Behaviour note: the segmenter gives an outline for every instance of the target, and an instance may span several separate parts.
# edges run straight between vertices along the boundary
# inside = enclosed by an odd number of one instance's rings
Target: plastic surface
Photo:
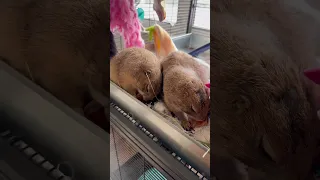
[[[53,180],[53,178],[51,178],[47,175],[45,171],[39,167],[38,167],[29,160],[20,152],[12,147],[0,138],[0,179],[3,180],[33,180],[37,179],[46,180]]]
[[[0,61],[0,81],[1,85],[0,92],[0,112],[11,118],[6,122],[14,129],[25,136],[32,145],[46,157],[51,160],[55,161],[54,163],[68,162],[74,167],[75,179],[79,180],[84,179],[96,180],[109,179],[109,135],[104,131],[80,115],[76,113],[64,104],[38,86],[28,80]],[[0,121],[5,121],[1,117]]]

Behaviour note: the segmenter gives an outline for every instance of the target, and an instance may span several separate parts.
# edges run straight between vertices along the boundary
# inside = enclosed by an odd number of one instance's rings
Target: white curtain
[[[196,9],[195,13],[194,22],[193,26],[196,27],[205,29],[210,30],[210,0],[196,0]]]

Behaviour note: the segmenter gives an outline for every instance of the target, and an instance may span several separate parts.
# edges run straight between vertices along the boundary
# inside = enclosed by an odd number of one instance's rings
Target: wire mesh
[[[123,137],[111,126],[110,129],[110,165],[111,169],[110,170],[111,176],[110,178],[114,180],[146,180],[150,179],[162,180],[166,180],[166,178],[149,163],[135,148],[131,146],[129,142]]]
[[[206,177],[200,172],[190,165],[175,152],[169,147],[164,144],[159,138],[155,136],[138,121],[135,119],[129,114],[121,109],[120,107],[113,103],[110,103],[110,108],[114,108],[118,111],[125,117],[130,121],[138,128],[145,133],[145,135],[152,139],[153,141],[161,147],[168,153],[172,155],[172,157],[178,161],[197,176],[198,176],[199,179],[206,180],[209,178],[207,177]],[[112,153],[114,154],[111,154],[111,158],[113,158],[113,163],[115,163],[115,158],[112,157],[113,155],[114,157],[115,152]],[[110,146],[112,147],[115,146],[111,144],[112,142],[111,143],[112,140],[110,138]],[[111,148],[111,152],[113,151],[115,151]],[[109,136],[113,138],[113,135]],[[129,152],[129,151],[130,150],[126,151]]]

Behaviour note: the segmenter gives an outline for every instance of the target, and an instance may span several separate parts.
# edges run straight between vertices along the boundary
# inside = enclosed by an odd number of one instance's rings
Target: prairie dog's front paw
[[[138,92],[136,92],[136,98],[141,101],[143,101],[143,96]]]
[[[191,122],[186,120],[182,120],[181,122],[181,126],[187,131],[193,131],[194,129]]]

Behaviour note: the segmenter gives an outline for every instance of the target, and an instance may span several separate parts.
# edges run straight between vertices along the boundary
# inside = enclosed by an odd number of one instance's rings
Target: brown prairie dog
[[[160,61],[152,52],[147,50],[143,48],[128,48],[123,50],[111,59],[110,64],[110,79],[119,86],[135,97],[141,95],[144,101],[148,101],[153,99],[160,93],[161,89],[162,76],[161,71],[161,66]]]
[[[87,85],[89,81],[99,87],[99,91],[103,91],[107,95],[108,75],[107,71],[108,65],[108,48],[109,44],[108,37],[109,36],[108,17],[109,13],[108,2],[104,0],[79,0],[75,1],[63,0],[26,0],[18,1],[2,0],[0,4],[0,56],[4,58],[9,65],[51,93],[66,104],[73,108],[82,108],[85,104],[84,97],[88,90]]]
[[[216,143],[212,146],[218,148],[252,168],[264,172],[264,179],[287,180],[306,179],[312,172],[312,163],[318,144],[315,133],[320,127],[316,125],[315,112],[311,104],[310,97],[302,75],[303,70],[316,64],[316,36],[320,33],[316,22],[319,17],[314,12],[309,14],[309,8],[303,0],[250,0],[244,1],[232,0],[228,1],[218,0],[213,2],[212,13],[215,14],[214,19],[215,25],[212,30],[211,41],[215,42],[211,52],[211,74],[215,79],[210,90],[215,95],[212,99],[212,129],[213,134],[210,138]]]
[[[204,121],[208,120],[208,114],[210,107],[209,90],[205,87],[206,79],[203,71],[201,65],[197,62],[189,55],[185,53],[177,51],[170,54],[164,59],[162,63],[163,77],[163,85],[164,101],[170,111],[174,113],[180,120],[185,121],[187,120],[192,121]]]

